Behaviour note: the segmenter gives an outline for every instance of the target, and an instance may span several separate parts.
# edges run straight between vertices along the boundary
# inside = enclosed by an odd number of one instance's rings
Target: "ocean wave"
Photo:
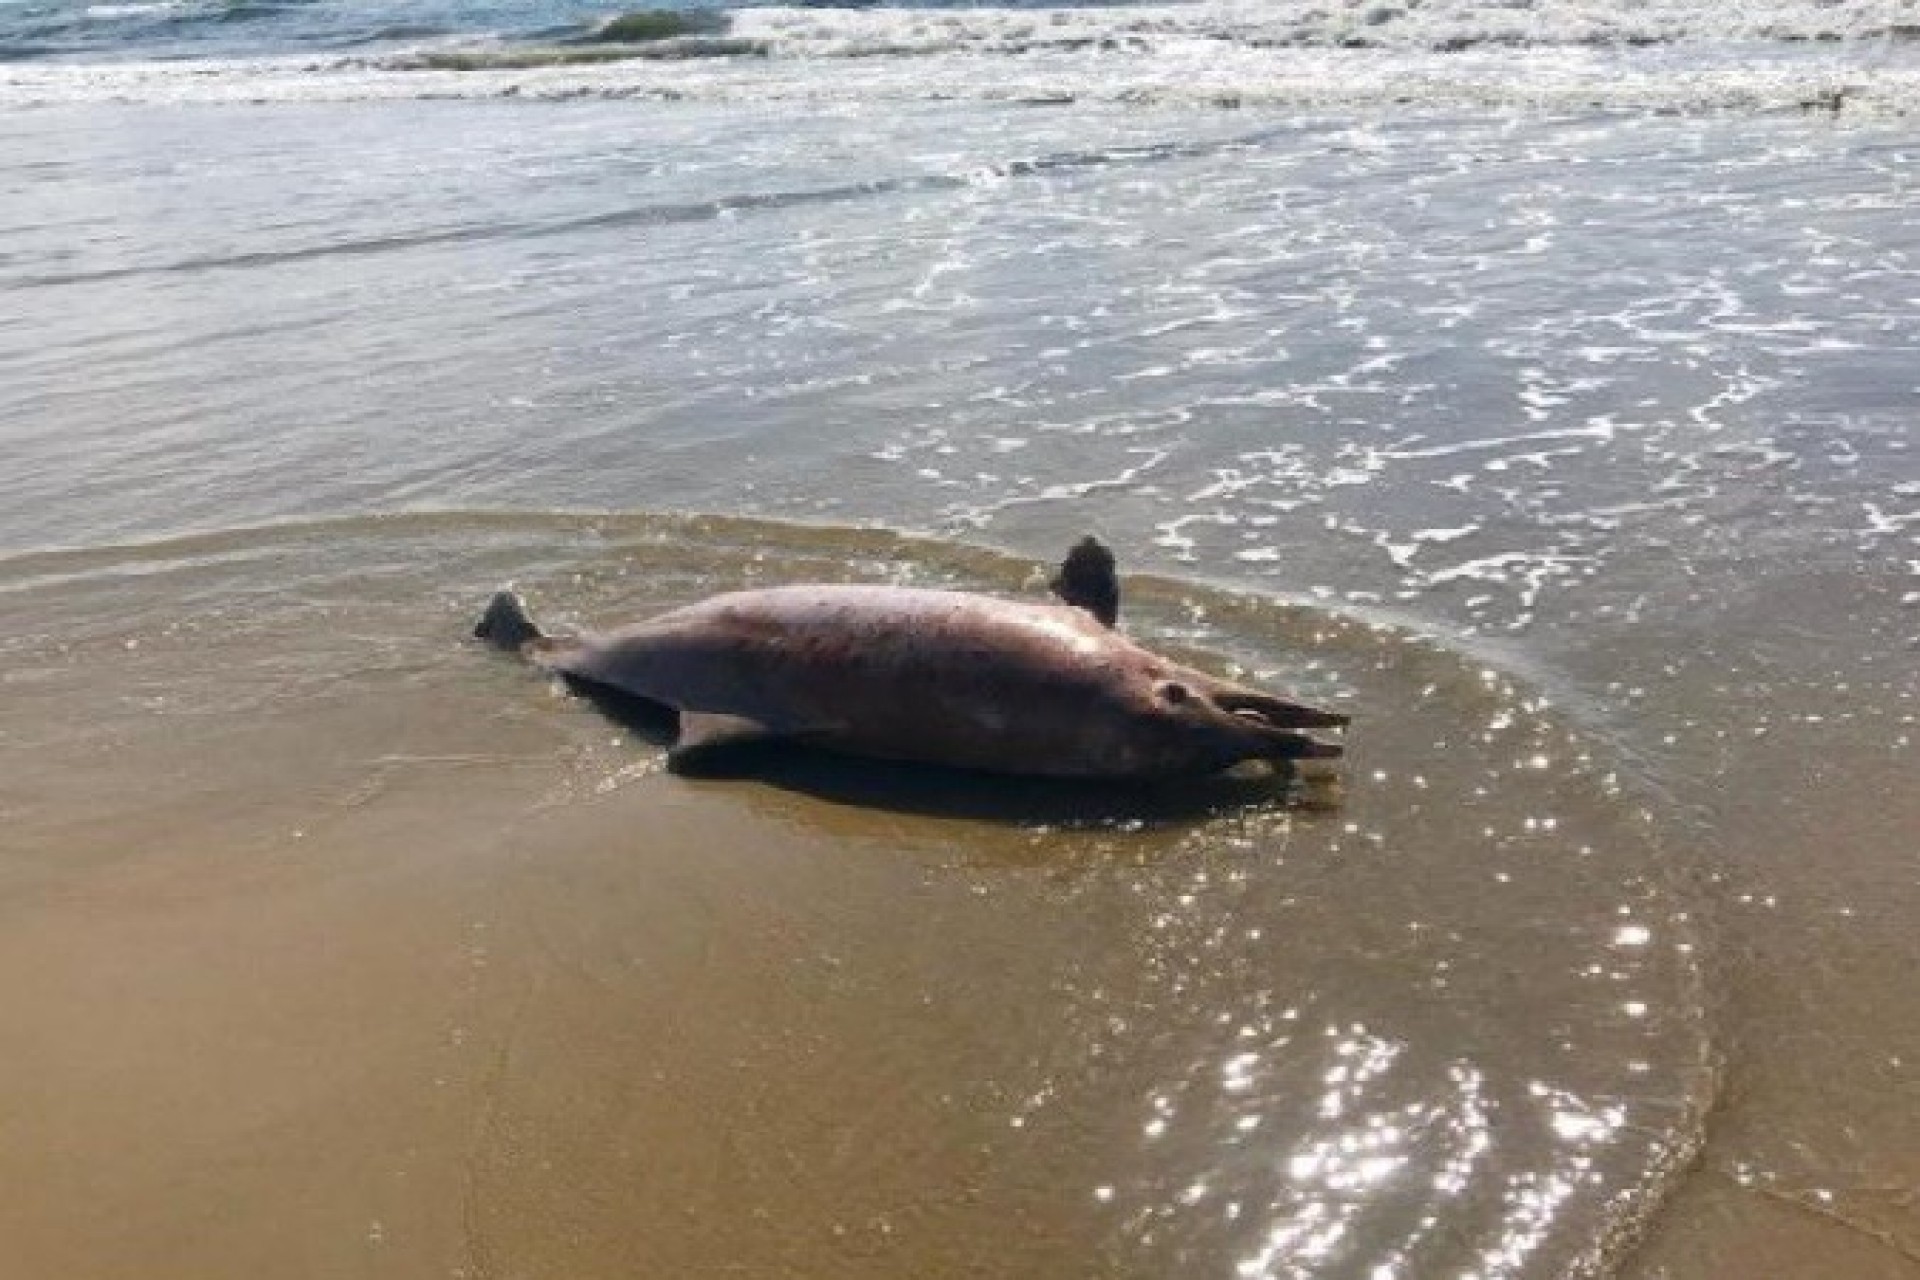
[[[0,85],[0,105],[97,101],[328,101],[399,98],[578,97],[829,103],[947,101],[1241,106],[1610,109],[1673,111],[1839,109],[1868,115],[1907,115],[1920,100],[1920,31],[1905,0],[1708,7],[1672,0],[1541,0],[1523,5],[1447,0],[1415,6],[1378,0],[1295,7],[1219,0],[1187,6],[1023,9],[741,9],[700,19],[712,29],[629,43],[595,38],[606,18],[539,40],[461,36],[412,40],[375,54],[75,63],[49,59],[17,63]]]
[[[156,263],[17,276],[6,282],[15,289],[53,287],[149,276],[184,275],[212,271],[273,267],[325,258],[366,257],[439,245],[542,238],[596,229],[661,226],[713,220],[753,212],[856,200],[905,192],[959,188],[979,179],[952,175],[928,174],[823,187],[736,193],[709,200],[638,205],[574,217],[425,227],[375,237],[336,240],[278,249],[189,257]],[[995,171],[994,176],[1025,176],[1072,167],[1086,167],[1174,153],[1173,149],[1140,149],[1108,153],[1075,153],[1014,161]]]
[[[428,50],[393,60],[396,67],[467,72],[595,65],[635,60],[654,61],[730,57],[764,57],[771,51],[767,42],[750,38],[719,36],[660,37],[644,43],[602,43],[555,46],[501,46]]]
[[[1312,5],[1253,0],[1199,0],[1195,3],[1016,3],[987,7],[933,0],[825,7],[806,3],[715,8],[703,0],[663,0],[663,8],[611,13],[584,0],[548,0],[531,7],[490,0],[440,0],[427,6],[349,5],[322,0],[49,0],[10,13],[0,5],[0,43],[42,55],[113,59],[291,53],[366,43],[378,33],[413,29],[443,31],[468,41],[573,43],[734,34],[768,42],[782,57],[887,56],[959,52],[1017,53],[1052,49],[1122,50],[1132,45],[1186,39],[1259,49],[1388,50],[1452,53],[1482,49],[1625,48],[1734,42],[1781,45],[1876,42],[1909,43],[1920,37],[1920,17],[1909,0],[1799,0],[1702,5],[1690,0],[1326,0]]]
[[[152,15],[178,12],[188,7],[184,0],[152,0],[152,2],[136,3],[93,4],[80,11],[80,20],[107,21],[146,17]]]
[[[979,184],[1111,167],[1147,165],[1203,156],[1258,143],[1274,131],[1262,130],[1215,140],[1066,150],[1024,156],[959,172],[925,172],[821,186],[737,191],[711,199],[673,203],[645,203],[577,216],[426,226],[360,239],[341,239],[255,251],[191,256],[156,262],[12,276],[6,283],[14,289],[45,288],[132,278],[273,267],[321,259],[367,257],[439,245],[532,240],[583,231],[674,225],[805,206],[849,202],[921,192],[956,190]]]
[[[1309,51],[1167,51],[1128,60],[1035,54],[996,61],[952,54],[916,59],[870,57],[857,64],[815,61],[797,66],[774,45],[724,52],[710,46],[600,62],[533,56],[440,53],[438,61],[417,52],[396,58],[274,59],[74,65],[16,54],[0,84],[0,106],[16,108],[107,103],[144,105],[512,98],[561,101],[585,98],[816,105],[970,101],[988,103],[1243,108],[1716,112],[1824,111],[1859,118],[1910,117],[1920,105],[1920,66],[1868,66],[1823,55],[1795,61],[1727,58],[1692,66],[1585,52],[1539,55],[1517,68],[1512,55],[1319,54]]]
[[[1184,37],[1259,48],[1388,49],[1454,52],[1483,48],[1631,47],[1706,42],[1828,43],[1914,36],[1918,23],[1909,0],[1701,5],[1690,0],[1338,0],[1312,5],[1277,5],[1258,0],[1215,0],[1201,4],[1099,9],[926,9],[910,7],[837,10],[771,7],[740,11],[741,27],[792,47],[845,52],[933,51],[964,47],[1015,48],[1115,43]]]
[[[690,10],[651,9],[633,11],[593,23],[583,39],[603,43],[640,43],[685,36],[709,36],[725,34],[731,22],[730,14],[719,10]]]

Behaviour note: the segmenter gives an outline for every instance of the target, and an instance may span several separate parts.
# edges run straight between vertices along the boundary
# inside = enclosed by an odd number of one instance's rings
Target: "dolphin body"
[[[1118,586],[1111,555],[1090,538],[1074,549],[1053,587],[1069,604],[1030,603],[954,591],[870,585],[800,585],[727,593],[613,632],[565,639],[543,636],[514,594],[497,594],[474,635],[575,681],[666,705],[679,713],[679,731],[668,764],[685,768],[697,754],[733,743],[779,738],[848,754],[1013,774],[1086,779],[1148,779],[1206,775],[1245,761],[1338,757],[1343,749],[1298,731],[1346,725],[1347,715],[1305,706],[1175,663],[1129,640],[1101,621],[1118,615]]]

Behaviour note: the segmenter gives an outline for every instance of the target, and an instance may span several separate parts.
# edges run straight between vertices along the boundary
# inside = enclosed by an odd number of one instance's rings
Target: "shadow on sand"
[[[960,818],[1013,824],[1110,825],[1117,823],[1185,825],[1252,809],[1279,806],[1312,814],[1339,807],[1335,789],[1322,777],[1309,777],[1281,761],[1207,777],[1160,781],[1088,781],[1000,775],[941,766],[853,757],[793,743],[767,742],[718,747],[674,760],[672,768],[683,776],[713,779],[746,778],[832,803],[927,817]],[[568,679],[568,688],[604,716],[655,747],[669,748],[678,734],[678,714],[668,706],[594,684]]]

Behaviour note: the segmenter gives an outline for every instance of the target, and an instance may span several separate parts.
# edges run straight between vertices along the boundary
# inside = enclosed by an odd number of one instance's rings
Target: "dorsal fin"
[[[531,619],[519,597],[512,592],[503,590],[495,594],[482,617],[473,629],[473,635],[495,648],[511,653],[519,651],[545,638]]]
[[[1049,584],[1054,594],[1066,603],[1086,610],[1107,627],[1113,627],[1117,622],[1120,604],[1120,589],[1116,571],[1116,561],[1111,551],[1094,536],[1088,535],[1080,540],[1069,552],[1056,575]]]

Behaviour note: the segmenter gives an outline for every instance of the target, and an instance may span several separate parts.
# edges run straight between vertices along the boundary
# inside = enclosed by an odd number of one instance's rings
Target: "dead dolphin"
[[[1148,779],[1210,774],[1244,761],[1337,757],[1343,749],[1298,731],[1346,725],[1347,715],[1306,706],[1172,662],[1102,624],[1117,615],[1119,593],[1110,552],[1090,538],[1075,548],[1053,586],[1069,604],[1030,603],[956,591],[872,585],[798,585],[727,593],[610,633],[566,639],[543,636],[513,593],[496,594],[473,634],[571,679],[665,705],[679,713],[679,734],[668,763],[683,766],[693,753],[744,740],[786,739],[849,754],[1015,774],[1070,778]]]

